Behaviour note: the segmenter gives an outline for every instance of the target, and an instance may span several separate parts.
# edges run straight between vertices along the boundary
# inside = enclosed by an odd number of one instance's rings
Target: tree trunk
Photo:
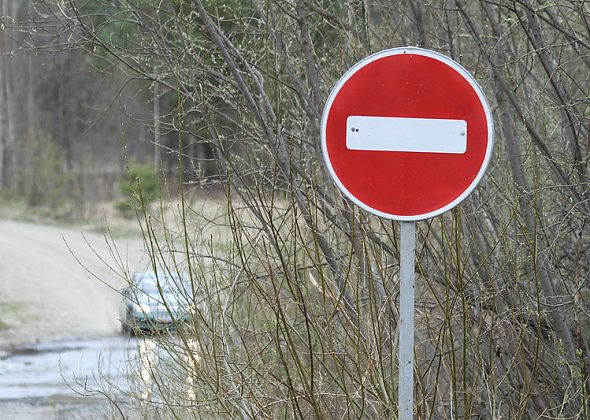
[[[154,132],[154,167],[157,172],[160,167],[161,154],[160,153],[161,131],[160,119],[161,115],[160,104],[160,97],[161,91],[159,82],[155,81],[154,83],[153,96],[153,110]]]

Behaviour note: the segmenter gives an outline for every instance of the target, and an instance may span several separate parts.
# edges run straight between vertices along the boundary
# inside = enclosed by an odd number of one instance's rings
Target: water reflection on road
[[[32,406],[45,406],[45,410],[51,410],[55,404],[87,404],[82,396],[89,395],[101,396],[96,390],[105,391],[116,400],[124,404],[125,394],[132,393],[147,400],[151,398],[153,382],[151,377],[154,365],[162,356],[161,351],[151,337],[131,338],[120,336],[91,340],[65,341],[47,343],[5,350],[0,350],[0,414],[0,419],[4,415],[12,416],[22,414],[19,418],[41,418],[48,414],[55,415],[49,411],[37,412]],[[9,415],[10,410],[17,410],[13,415]],[[102,405],[108,405],[103,398]]]

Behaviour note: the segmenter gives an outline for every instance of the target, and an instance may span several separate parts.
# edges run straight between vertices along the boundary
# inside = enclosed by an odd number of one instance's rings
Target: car
[[[141,331],[151,331],[167,329],[174,329],[178,323],[189,321],[191,312],[190,308],[193,295],[190,282],[186,281],[180,274],[167,272],[140,272],[132,275],[129,286],[121,291],[122,301],[119,310],[119,316],[122,334],[131,335]]]

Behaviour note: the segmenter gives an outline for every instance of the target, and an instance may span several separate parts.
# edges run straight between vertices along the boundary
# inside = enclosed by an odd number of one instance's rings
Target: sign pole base
[[[398,405],[399,420],[413,420],[413,390],[414,386],[413,371],[414,329],[415,272],[414,268],[415,258],[415,222],[401,222],[400,282],[400,311],[399,344],[399,372]]]

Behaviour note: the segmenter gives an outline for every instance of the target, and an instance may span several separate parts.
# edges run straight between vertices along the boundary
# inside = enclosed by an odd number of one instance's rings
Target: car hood
[[[155,295],[147,294],[140,294],[138,297],[138,303],[141,305],[147,305],[152,312],[161,312],[170,310],[172,312],[179,312],[185,310],[188,306],[185,298],[176,296],[172,294]]]

